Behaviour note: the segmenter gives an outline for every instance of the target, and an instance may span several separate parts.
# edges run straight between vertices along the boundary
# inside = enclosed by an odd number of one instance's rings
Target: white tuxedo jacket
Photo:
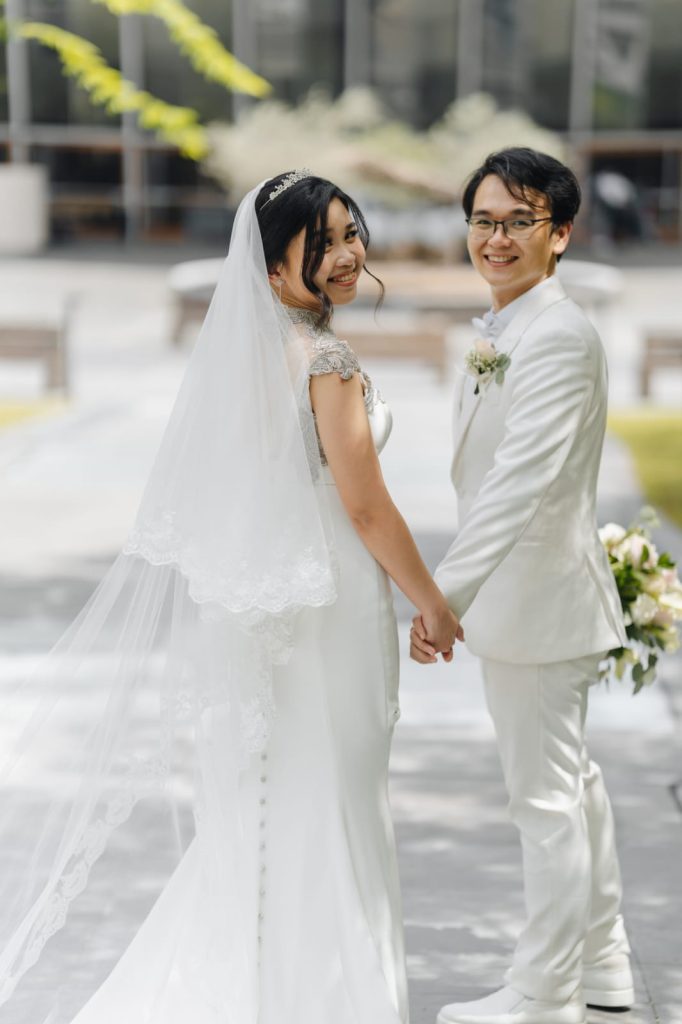
[[[556,276],[530,292],[498,339],[496,348],[511,358],[503,383],[486,382],[476,397],[474,378],[460,373],[455,398],[452,478],[458,498],[459,532],[436,572],[436,581],[463,622],[468,647],[479,656],[504,662],[534,664],[572,659],[608,650],[625,642],[625,632],[617,590],[597,532],[596,487],[606,421],[607,369],[600,338],[580,308],[567,297]]]

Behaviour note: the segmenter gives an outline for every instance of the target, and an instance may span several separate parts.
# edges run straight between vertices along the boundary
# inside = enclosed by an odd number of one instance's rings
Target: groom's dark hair
[[[550,155],[525,147],[510,147],[489,155],[481,166],[474,171],[467,183],[463,194],[462,203],[467,219],[472,213],[475,194],[483,179],[490,175],[495,175],[501,179],[510,194],[531,207],[537,207],[537,193],[545,197],[554,227],[573,222],[580,206],[581,190],[577,178],[571,169]]]

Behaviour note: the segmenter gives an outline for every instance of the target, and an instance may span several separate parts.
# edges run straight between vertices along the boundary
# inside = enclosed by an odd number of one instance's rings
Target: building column
[[[344,45],[343,90],[357,86],[370,86],[372,81],[372,4],[367,0],[345,0],[344,9]]]
[[[134,242],[139,238],[143,221],[144,195],[144,155],[141,146],[136,113],[124,112],[121,116],[122,173],[122,184],[126,242]],[[144,88],[144,67],[143,32],[140,15],[128,14],[118,17],[119,33],[119,62],[122,75],[140,88]]]
[[[596,67],[598,22],[599,10],[594,0],[574,0],[574,13],[568,126],[570,135],[574,137],[581,133],[591,133],[593,125],[593,113]]]
[[[31,96],[28,51],[28,41],[11,34],[11,25],[24,19],[24,0],[5,0],[6,18],[10,32],[6,45],[7,59],[8,110],[9,122],[10,159],[14,163],[29,163],[29,146],[27,140],[27,133],[31,119]]]
[[[485,8],[485,0],[459,0],[457,39],[457,66],[456,99],[461,99],[482,89],[483,81],[483,53]]]
[[[257,24],[254,12],[254,5],[248,0],[232,0],[231,4],[232,26],[232,52],[236,58],[248,67],[253,68],[257,66]],[[237,121],[241,115],[247,111],[254,102],[254,98],[235,91],[232,95],[232,106],[233,120]]]

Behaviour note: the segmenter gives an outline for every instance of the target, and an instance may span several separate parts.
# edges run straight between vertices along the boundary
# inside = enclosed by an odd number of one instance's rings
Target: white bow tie
[[[501,333],[502,327],[496,314],[491,309],[481,318],[474,317],[471,322],[474,327],[481,336],[489,340],[494,341]]]

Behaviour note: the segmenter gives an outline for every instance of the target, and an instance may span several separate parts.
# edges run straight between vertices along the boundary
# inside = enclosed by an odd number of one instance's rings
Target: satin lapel
[[[566,293],[555,274],[536,294],[530,295],[504,330],[495,344],[497,350],[511,355],[528,327],[540,314],[553,305],[566,298]],[[478,395],[474,395],[475,381],[469,375],[464,385],[464,390],[460,405],[460,417],[455,429],[455,445],[452,462],[452,472],[454,470],[471,423],[481,403],[486,386],[498,386],[491,380],[481,388]]]

